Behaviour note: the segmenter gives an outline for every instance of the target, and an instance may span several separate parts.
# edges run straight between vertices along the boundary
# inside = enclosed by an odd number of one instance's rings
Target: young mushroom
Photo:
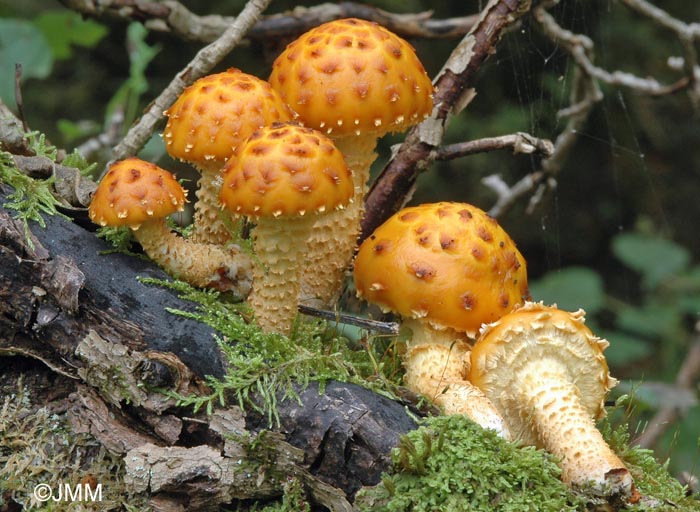
[[[292,124],[281,124],[262,128],[252,134],[245,143],[240,145],[224,168],[224,180],[220,195],[221,203],[234,213],[253,217],[257,224],[254,231],[254,248],[258,263],[254,268],[253,290],[250,299],[258,323],[266,332],[290,333],[296,315],[300,271],[306,264],[307,240],[317,217],[347,205],[352,200],[353,190],[350,172],[341,154],[326,136],[311,129]]]
[[[604,398],[617,381],[610,376],[603,351],[610,343],[597,337],[585,326],[583,310],[571,313],[537,303],[528,302],[522,307],[504,316],[494,323],[484,326],[471,354],[470,380],[484,392],[501,412],[514,438],[527,444],[543,447],[560,458],[563,480],[567,483],[602,496],[629,499],[635,495],[633,479],[624,464],[605,442],[593,421],[604,414]]]
[[[134,236],[149,257],[175,277],[198,287],[211,287],[223,291],[234,291],[238,296],[245,297],[251,289],[252,264],[249,258],[232,248],[227,250],[220,246],[194,243],[177,235],[167,226],[165,218],[173,213],[183,211],[186,200],[185,192],[172,174],[154,164],[135,158],[129,158],[113,163],[97,187],[89,207],[90,220],[101,226],[128,226],[133,230]]]
[[[236,147],[256,129],[277,122],[292,121],[293,114],[277,93],[264,81],[232,68],[224,72],[206,76],[196,81],[186,89],[170,108],[165,111],[168,121],[163,135],[168,153],[174,157],[192,164],[201,174],[196,195],[193,241],[222,244],[230,240],[229,229],[222,217],[218,199],[221,184],[220,171]]]
[[[405,382],[408,387],[431,398],[449,414],[465,414],[481,425],[499,431],[503,437],[508,437],[508,430],[496,409],[481,392],[467,381],[470,345],[467,337],[475,335],[482,323],[493,321],[522,303],[528,295],[527,278],[525,261],[506,232],[490,217],[481,210],[469,204],[441,202],[403,209],[384,223],[361,245],[355,261],[354,278],[358,296],[389,311],[400,314],[414,333],[404,356]]]
[[[287,46],[286,50],[275,60],[269,82],[297,114],[303,124],[329,134],[344,155],[353,175],[356,201],[344,211],[327,217],[320,221],[316,231],[322,239],[335,232],[335,238],[327,252],[308,254],[310,272],[304,275],[302,299],[319,299],[326,306],[336,298],[341,288],[345,270],[351,262],[359,231],[370,167],[376,156],[376,139],[389,132],[400,132],[423,120],[432,110],[432,84],[414,50],[406,41],[375,23],[358,19],[342,19],[323,24],[309,31]]]

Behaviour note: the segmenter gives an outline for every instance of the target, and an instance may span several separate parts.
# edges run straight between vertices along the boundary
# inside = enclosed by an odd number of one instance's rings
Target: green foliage
[[[548,304],[557,304],[559,308],[572,311],[582,308],[590,314],[597,312],[603,307],[605,300],[602,278],[593,270],[583,267],[569,267],[548,274],[530,285],[530,291],[533,297]]]
[[[141,97],[148,89],[148,81],[144,71],[160,50],[160,46],[150,46],[145,42],[148,31],[142,24],[135,22],[130,24],[127,30],[127,47],[129,51],[130,67],[130,73],[128,79],[121,85],[108,104],[105,114],[105,119],[110,120],[116,108],[121,108],[124,112],[125,124],[129,126],[136,117],[139,110],[139,101]]]
[[[534,512],[582,510],[583,502],[571,493],[559,477],[560,471],[550,454],[530,447],[521,448],[498,437],[495,432],[483,429],[461,415],[428,418],[419,429],[403,436],[399,447],[392,452],[393,468],[378,487],[362,491],[358,498],[361,510],[389,512],[411,511],[415,512],[447,510]]]
[[[0,19],[0,97],[7,105],[15,106],[15,64],[22,64],[22,79],[35,78],[45,78],[50,74],[53,63],[51,49],[43,33],[29,21],[17,19]]]
[[[73,54],[72,46],[77,46],[89,48],[95,47],[107,33],[107,27],[93,20],[84,19],[76,12],[61,10],[52,10],[44,12],[33,20],[33,25],[42,32],[51,49],[51,53],[55,59],[70,59]]]
[[[302,483],[297,478],[290,478],[284,485],[284,494],[280,501],[270,504],[259,510],[261,512],[309,512],[311,508]],[[255,506],[252,511],[258,510]]]
[[[671,241],[656,237],[637,233],[623,233],[614,238],[612,244],[612,251],[625,265],[641,274],[644,288],[650,290],[659,285],[663,280],[684,270],[690,262],[690,254],[688,250]]]
[[[226,375],[220,380],[210,377],[206,379],[212,393],[202,396],[177,396],[180,406],[193,406],[195,411],[204,406],[209,414],[217,403],[222,406],[232,402],[244,409],[253,409],[266,416],[271,425],[279,422],[276,407],[279,399],[298,399],[298,389],[306,387],[310,381],[324,382],[328,380],[351,381],[366,384],[362,376],[367,375],[374,369],[365,350],[352,350],[348,345],[348,341],[329,328],[325,322],[299,322],[291,336],[264,333],[255,325],[246,321],[246,317],[249,313],[244,305],[225,302],[217,291],[209,290],[197,290],[182,282],[142,279],[144,283],[168,287],[179,292],[183,299],[195,302],[198,306],[195,313],[169,308],[170,313],[191,318],[215,328],[223,336],[217,340],[228,364]]]

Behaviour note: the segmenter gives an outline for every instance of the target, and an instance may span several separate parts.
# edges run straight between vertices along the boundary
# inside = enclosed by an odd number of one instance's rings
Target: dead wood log
[[[165,307],[192,310],[192,306],[168,289],[143,285],[135,276],[167,278],[161,270],[144,259],[116,253],[102,254],[108,247],[91,232],[60,216],[46,217],[46,229],[30,223],[31,243],[27,241],[22,224],[0,206],[0,376],[11,369],[13,356],[24,356],[44,362],[33,370],[62,375],[64,387],[74,384],[55,411],[63,412],[75,431],[89,434],[111,453],[124,458],[131,489],[148,495],[154,510],[201,509],[206,504],[279,496],[290,477],[301,482],[313,502],[331,510],[349,510],[354,493],[363,485],[376,484],[389,462],[388,453],[398,442],[399,436],[416,426],[403,405],[356,385],[330,381],[322,391],[317,383],[299,391],[299,400],[280,401],[277,410],[281,425],[271,427],[264,417],[229,406],[211,416],[177,407],[174,400],[155,391],[153,387],[168,388],[186,394],[201,390],[203,375],[223,375],[225,364],[217,347],[212,329],[193,320],[168,314]],[[267,434],[265,454],[251,452],[247,445],[231,441],[232,432],[254,439]],[[10,188],[0,183],[0,205],[4,203]],[[242,461],[251,469],[245,474],[236,471]],[[176,464],[180,460],[189,460],[189,465]],[[159,475],[157,480],[142,475]]]

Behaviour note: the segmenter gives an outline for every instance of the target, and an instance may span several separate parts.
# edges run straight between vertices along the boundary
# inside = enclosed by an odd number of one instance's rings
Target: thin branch
[[[410,130],[395,156],[383,170],[371,188],[366,200],[366,207],[362,227],[362,239],[370,234],[374,229],[402,206],[410,195],[419,173],[426,169],[434,157],[433,150],[440,145],[450,118],[460,112],[473,98],[473,87],[479,70],[486,59],[493,54],[503,32],[530,9],[530,0],[490,0],[480,17],[478,22],[454,50],[435,80],[435,105],[431,116],[419,125]]]
[[[348,314],[334,311],[329,311],[305,305],[298,305],[299,312],[305,315],[324,319],[328,321],[341,323],[355,326],[372,331],[386,334],[395,335],[399,333],[400,325],[395,322],[386,322],[368,319],[363,318]]]
[[[247,34],[248,39],[266,42],[294,37],[322,23],[342,18],[353,17],[377,22],[403,37],[439,39],[463,37],[478,19],[477,15],[434,20],[431,12],[412,14],[396,14],[356,2],[341,2],[336,3],[326,3],[311,7],[298,7],[287,13],[266,16],[258,21]],[[84,15],[97,18],[110,17],[126,21],[137,20],[151,30],[167,33],[186,40],[209,43],[221,36],[234,20],[230,17],[213,15],[203,16],[196,15],[179,2],[172,0],[161,2],[142,0],[61,0],[65,6]]]
[[[636,439],[636,443],[641,447],[652,448],[667,429],[685,415],[685,411],[673,406],[666,406],[658,410],[654,416],[649,422],[643,433]],[[676,378],[675,384],[677,388],[689,390],[694,390],[700,378],[700,335],[697,334],[688,352]]]
[[[529,134],[522,132],[496,137],[485,138],[448,145],[437,148],[431,153],[431,158],[438,161],[450,160],[477,153],[488,152],[501,149],[512,148],[514,154],[528,154],[539,153],[545,156],[551,156],[554,150],[554,147],[551,141],[537,138]]]
[[[218,62],[232,51],[240,42],[256,21],[271,0],[249,0],[239,15],[226,31],[214,42],[201,49],[194,58],[172,81],[151,104],[145,113],[130,129],[123,140],[113,150],[113,159],[120,159],[136,154],[141,147],[145,144],[158,124],[163,118],[163,112],[171,105],[187,86],[210,71]]]
[[[15,64],[14,85],[14,91],[15,101],[19,119],[21,120],[22,125],[25,132],[29,132],[29,128],[24,114],[23,101],[21,86],[22,70],[22,66],[19,62]]]

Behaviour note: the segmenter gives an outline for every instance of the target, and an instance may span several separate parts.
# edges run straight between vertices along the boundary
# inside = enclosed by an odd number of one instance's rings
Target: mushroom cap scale
[[[617,382],[610,374],[603,352],[609,344],[606,340],[596,337],[584,323],[584,312],[580,310],[572,313],[537,303],[528,302],[521,308],[482,328],[480,335],[472,350],[469,379],[484,391],[495,403],[509,421],[512,432],[522,434],[518,437],[528,444],[541,445],[541,440],[527,432],[531,427],[517,424],[528,421],[518,411],[522,412],[523,406],[512,391],[528,384],[522,380],[545,378],[547,373],[563,372],[576,390],[581,404],[592,418],[597,419],[604,415],[604,400],[609,391]],[[535,372],[529,372],[526,367],[534,362],[539,369]]]
[[[185,89],[172,106],[165,111],[168,121],[163,134],[167,151],[173,157],[204,167],[221,167],[231,155],[237,145],[244,140],[256,129],[277,122],[291,121],[294,115],[275,90],[265,81],[231,67],[227,71],[202,77]]]
[[[477,207],[464,203],[441,202],[405,208],[390,218],[362,243],[355,261],[355,286],[359,296],[370,302],[409,318],[421,318],[438,328],[448,327],[474,336],[483,323],[492,322],[522,303],[528,296],[526,263],[512,240],[496,221]]]
[[[401,131],[425,118],[432,110],[433,86],[414,50],[409,43],[375,23],[358,19],[350,18],[328,22],[309,31],[287,46],[286,50],[275,60],[269,82],[298,115],[304,124],[337,137],[350,136],[362,133],[381,135],[388,132]]]
[[[239,146],[222,170],[224,180],[220,194],[221,204],[236,213],[257,217],[291,217],[321,213],[345,206],[352,198],[354,191],[351,174],[341,153],[326,136],[314,130],[293,124],[278,124],[259,129],[244,143]]]
[[[92,221],[103,226],[129,226],[135,229],[146,221],[161,218],[183,210],[187,194],[172,174],[152,163],[136,158],[128,158],[114,163],[100,182],[89,206],[89,216]]]

